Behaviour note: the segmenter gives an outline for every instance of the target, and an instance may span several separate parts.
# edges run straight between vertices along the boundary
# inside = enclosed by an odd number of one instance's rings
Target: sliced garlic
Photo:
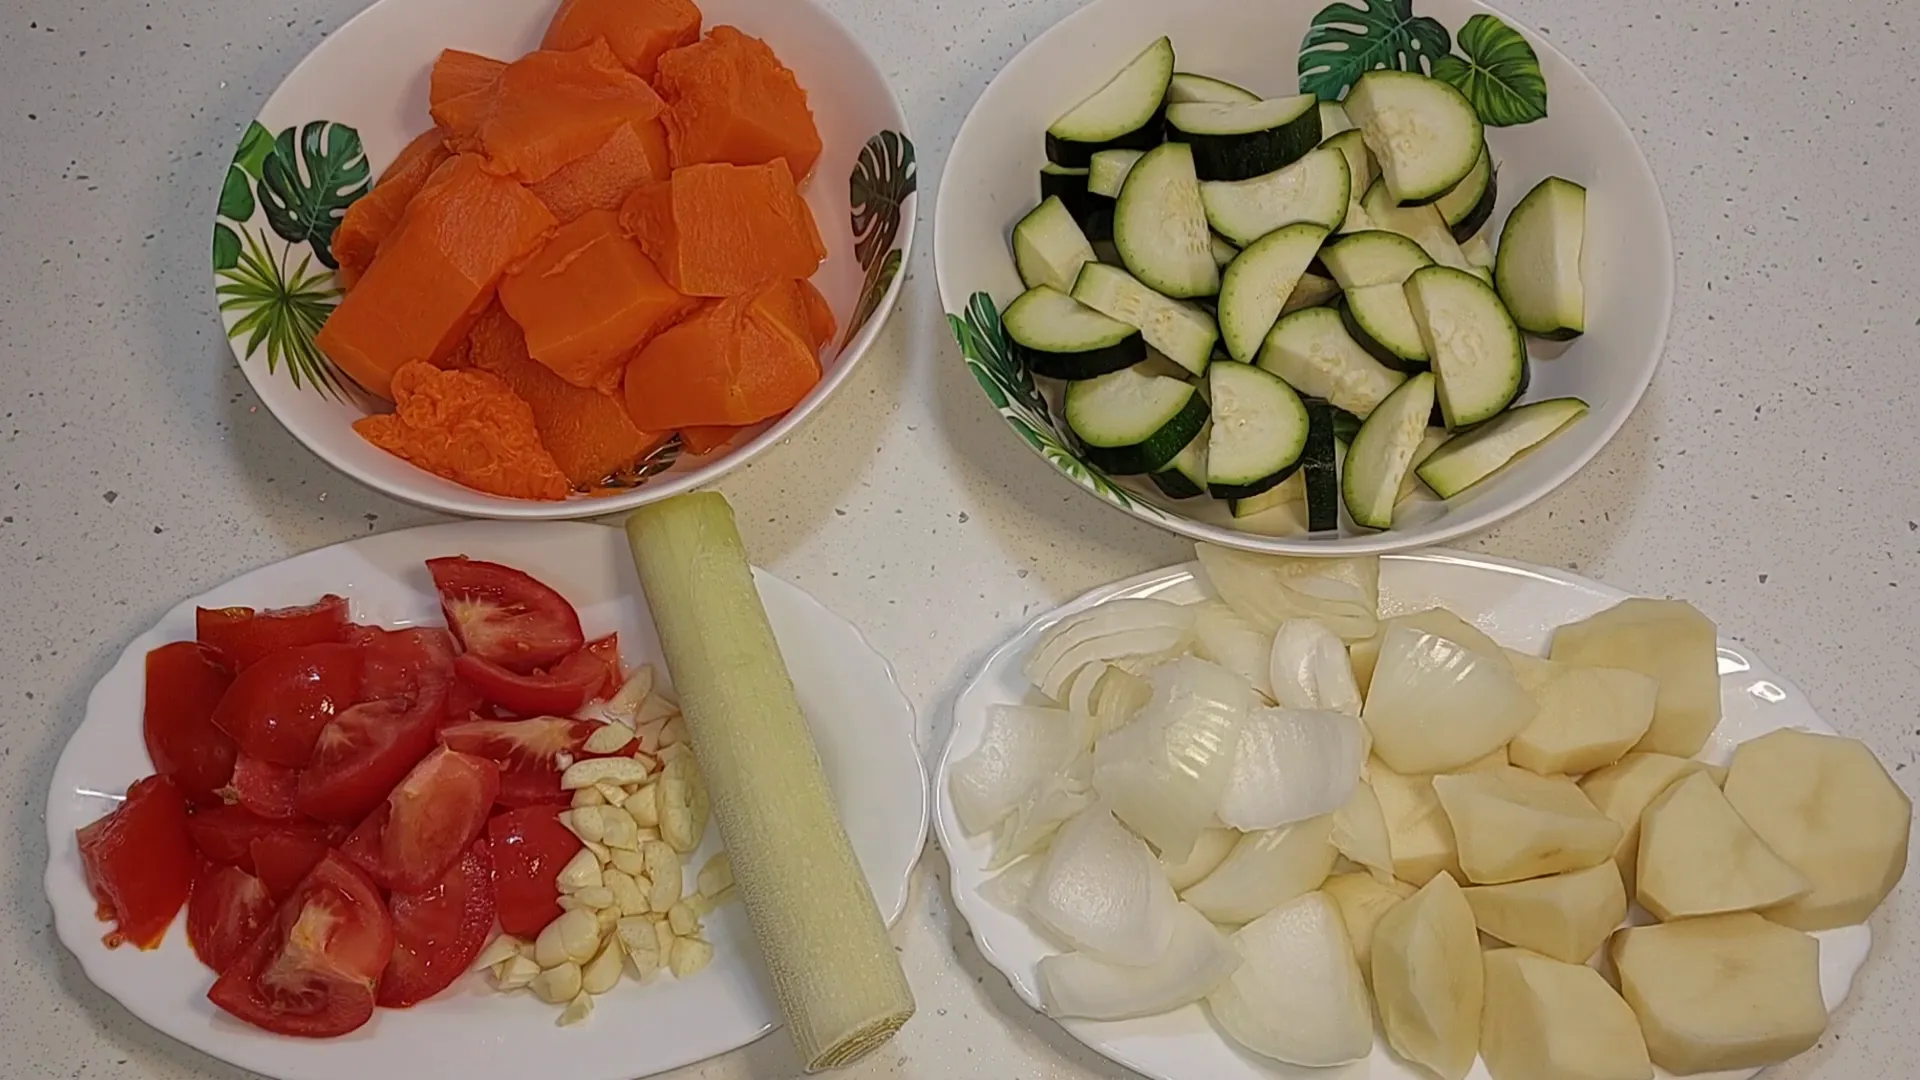
[[[570,1001],[581,993],[581,969],[578,964],[569,961],[549,969],[544,970],[530,981],[529,988],[535,995],[552,1004],[558,1004]]]
[[[572,791],[604,783],[617,784],[636,784],[645,782],[650,772],[644,764],[630,758],[608,757],[578,761],[566,769],[561,778],[561,789]]]
[[[688,978],[706,968],[713,958],[713,947],[704,940],[693,937],[679,937],[674,940],[668,966],[676,978]]]

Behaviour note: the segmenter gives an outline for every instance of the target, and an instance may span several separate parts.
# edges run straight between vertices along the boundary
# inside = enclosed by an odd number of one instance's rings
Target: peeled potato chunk
[[[1626,916],[1629,902],[1616,865],[1609,859],[1593,867],[1552,876],[1504,884],[1474,887],[1463,890],[1481,931],[1502,941],[1568,963],[1585,964]]]
[[[1610,947],[1624,997],[1638,1019],[1653,1063],[1678,1075],[1758,1067],[1780,1062],[1811,1048],[1824,1032],[1828,1018],[1821,994],[1818,944],[1812,937],[1750,913],[1738,913],[1621,930]]]
[[[1415,894],[1389,910],[1374,928],[1371,962],[1376,1003],[1389,1044],[1401,1056],[1428,1068],[1445,1080],[1463,1080],[1476,1059],[1483,1005],[1484,975],[1479,941],[1471,910],[1451,876],[1440,873]]]
[[[1652,724],[1635,749],[1689,757],[1701,749],[1721,717],[1716,628],[1709,619],[1685,601],[1632,598],[1585,620],[1559,627],[1552,640],[1551,659],[1569,664],[1628,669],[1654,678],[1659,685]]]
[[[1323,883],[1322,889],[1334,903],[1340,914],[1356,959],[1363,974],[1371,980],[1372,938],[1379,921],[1393,908],[1417,890],[1401,881],[1382,882],[1369,873],[1357,872],[1332,876]]]
[[[1591,867],[1610,858],[1619,841],[1622,828],[1599,812],[1577,786],[1565,777],[1543,777],[1512,766],[1462,774],[1436,776],[1432,783],[1456,838],[1460,864],[1467,878],[1477,884],[1498,884]]]
[[[1518,948],[1493,950],[1484,955],[1485,991],[1480,1053],[1493,1080],[1649,1080],[1653,1074],[1647,1048],[1633,1011],[1595,970],[1580,964],[1559,961]]]
[[[1747,825],[1708,775],[1696,774],[1679,781],[1649,805],[1643,816],[1637,868],[1637,900],[1662,921],[1767,908],[1807,895],[1812,887],[1807,878],[1782,859]]]
[[[1620,668],[1584,667],[1541,661],[1550,667],[1539,686],[1530,686],[1539,708],[1533,721],[1514,738],[1507,748],[1512,763],[1540,774],[1581,774],[1616,762],[1646,734],[1653,720],[1659,684],[1641,673]]]
[[[1641,817],[1647,806],[1679,779],[1710,768],[1697,761],[1659,753],[1632,752],[1614,764],[1597,770],[1583,777],[1578,785],[1602,813],[1623,827],[1623,834],[1613,853],[1628,895],[1633,895],[1636,887],[1636,866],[1641,830]]]
[[[1462,877],[1453,829],[1434,789],[1432,776],[1396,774],[1377,759],[1370,762],[1367,771],[1387,828],[1394,877],[1419,887],[1438,874],[1443,872]]]
[[[1766,917],[1807,932],[1865,922],[1900,879],[1906,867],[1912,805],[1870,750],[1856,740],[1782,729],[1737,747],[1725,786],[1726,799],[1766,845],[1808,879],[1813,887],[1806,895],[1765,910]]]

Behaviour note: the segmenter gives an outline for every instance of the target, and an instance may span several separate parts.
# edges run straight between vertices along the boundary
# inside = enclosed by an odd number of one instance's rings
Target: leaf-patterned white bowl
[[[380,0],[323,40],[280,85],[242,137],[222,189],[213,228],[214,287],[234,355],[269,411],[304,445],[352,478],[400,499],[449,513],[478,517],[556,519],[616,513],[712,482],[795,431],[842,384],[876,339],[897,298],[915,224],[916,159],[904,117],[883,75],[855,38],[814,0],[700,0],[707,27],[729,23],[768,42],[806,90],[825,148],[803,191],[829,252],[813,281],[833,309],[841,331],[822,356],[824,378],[797,407],[710,455],[693,456],[673,440],[618,480],[619,494],[541,501],[495,497],[442,479],[364,442],[350,425],[380,405],[325,359],[312,340],[339,297],[328,242],[339,217],[411,138],[430,127],[426,84],[433,59],[446,47],[512,59],[538,46],[555,4],[522,0]]]
[[[1473,0],[1188,0],[1094,0],[1029,43],[996,77],[972,108],[949,155],[935,216],[935,261],[941,299],[969,370],[1016,435],[1075,484],[1111,505],[1162,528],[1219,544],[1274,553],[1337,556],[1404,550],[1435,544],[1483,529],[1531,504],[1573,476],[1618,432],[1650,383],[1664,346],[1673,294],[1673,251],[1666,215],[1653,175],[1625,122],[1577,68],[1537,33]],[[1494,476],[1446,503],[1428,496],[1401,507],[1393,530],[1357,529],[1342,511],[1339,532],[1307,535],[1301,516],[1278,510],[1236,526],[1223,503],[1204,498],[1171,501],[1140,477],[1111,478],[1088,463],[1061,417],[1058,384],[1036,381],[1009,352],[997,313],[1023,290],[1008,245],[1009,230],[1038,200],[1037,172],[1045,161],[1042,134],[1050,123],[1161,34],[1174,40],[1177,70],[1219,77],[1269,96],[1309,91],[1335,97],[1362,71],[1379,65],[1433,71],[1462,87],[1488,124],[1488,142],[1499,168],[1495,227],[1538,180],[1557,174],[1589,188],[1584,272],[1589,331],[1552,357],[1536,343],[1528,401],[1573,394],[1591,405],[1590,414]]]

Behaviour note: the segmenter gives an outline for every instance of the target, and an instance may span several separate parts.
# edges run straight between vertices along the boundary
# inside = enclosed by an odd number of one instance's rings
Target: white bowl
[[[1588,218],[1583,265],[1589,331],[1553,358],[1535,341],[1532,385],[1523,401],[1572,394],[1591,405],[1590,414],[1490,479],[1445,503],[1430,498],[1387,532],[1357,529],[1343,519],[1339,535],[1265,535],[1234,527],[1224,504],[1205,499],[1169,501],[1142,478],[1108,478],[1085,462],[1059,415],[1057,387],[1037,385],[1006,353],[996,312],[1023,290],[1007,243],[1011,226],[1036,204],[1045,128],[1158,36],[1172,36],[1179,70],[1216,76],[1269,96],[1297,93],[1293,58],[1322,0],[1094,0],[1029,43],[995,78],[971,110],[948,157],[935,214],[935,261],[941,299],[974,376],[1015,434],[1077,485],[1142,520],[1197,539],[1252,550],[1287,554],[1341,556],[1417,548],[1485,529],[1546,495],[1590,461],[1624,424],[1653,376],[1666,336],[1673,294],[1673,252],[1667,217],[1653,175],[1624,121],[1587,77],[1540,35],[1473,0],[1416,0],[1418,13],[1453,35],[1477,14],[1499,18],[1531,44],[1547,89],[1547,117],[1524,126],[1488,127],[1488,142],[1500,167],[1496,226],[1538,180],[1556,174],[1588,187]]]
[[[710,483],[783,439],[817,410],[865,356],[895,304],[916,220],[914,150],[902,112],[880,70],[853,35],[814,0],[701,0],[706,27],[730,23],[768,42],[806,90],[825,148],[804,192],[829,253],[813,280],[834,311],[841,335],[822,355],[823,378],[797,407],[720,451],[697,457],[680,453],[677,441],[656,452],[643,468],[648,482],[616,495],[544,501],[496,497],[441,479],[363,441],[350,426],[375,404],[310,346],[318,321],[293,333],[313,357],[304,371],[235,328],[247,312],[228,306],[221,313],[235,357],[268,410],[306,447],[354,479],[399,499],[452,514],[496,518],[565,519],[616,513]],[[215,287],[231,286],[238,271],[221,266],[256,241],[283,285],[305,270],[324,314],[335,298],[331,272],[312,243],[276,232],[259,203],[261,157],[279,138],[293,148],[313,123],[323,124],[314,134],[345,145],[342,190],[358,195],[414,136],[433,125],[427,110],[427,73],[442,48],[460,48],[511,60],[538,46],[555,4],[520,0],[380,0],[323,40],[278,87],[240,143],[214,220]]]

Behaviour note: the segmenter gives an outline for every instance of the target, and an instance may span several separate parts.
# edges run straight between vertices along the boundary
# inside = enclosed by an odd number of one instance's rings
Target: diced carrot
[[[563,166],[593,153],[622,125],[645,122],[659,116],[665,106],[644,80],[623,68],[604,40],[596,39],[584,47],[569,51],[535,50],[509,65],[503,74],[492,111],[479,125],[479,139],[491,169],[530,184],[546,179]]]
[[[414,138],[390,164],[370,191],[350,204],[334,233],[331,247],[339,266],[336,276],[344,288],[351,288],[373,260],[380,244],[398,223],[406,207],[438,166],[450,156],[441,131],[435,127]]]
[[[620,398],[569,384],[528,355],[525,340],[517,323],[498,304],[481,315],[469,333],[467,354],[476,368],[496,374],[529,405],[541,441],[574,488],[586,491],[635,464],[640,458],[664,442],[669,433],[648,433],[634,427]]]
[[[569,482],[540,441],[530,407],[499,376],[481,370],[442,371],[429,364],[416,362],[402,366],[391,379],[397,411],[365,417],[354,423],[355,430],[370,443],[431,472],[474,489],[504,497],[557,500],[568,496]]]
[[[502,76],[508,66],[506,62],[462,50],[446,49],[441,52],[429,75],[429,112],[443,133],[448,146],[457,151],[469,151],[477,148],[480,123],[492,112]]]
[[[694,426],[681,429],[679,434],[686,452],[695,456],[705,455],[723,447],[746,430],[746,426]]]
[[[814,348],[784,322],[774,304],[766,304],[759,294],[712,302],[638,351],[627,368],[624,387],[628,412],[636,425],[645,430],[684,429],[691,427],[748,425],[784,412],[798,404],[819,380],[821,371]]]
[[[675,167],[712,162],[753,165],[785,157],[794,176],[804,180],[821,154],[822,143],[803,88],[766,43],[729,26],[716,26],[704,40],[662,55],[656,87],[668,104],[666,123]]]
[[[457,155],[440,166],[410,204],[357,285],[332,312],[315,342],[348,375],[372,393],[391,398],[390,379],[402,366],[415,361],[441,362],[453,352],[478,314],[489,303],[506,268],[539,246],[556,224],[552,215],[521,185],[488,172],[474,155]]]
[[[617,210],[630,192],[645,181],[667,179],[671,172],[664,125],[657,119],[621,125],[597,150],[564,166],[529,188],[562,223],[570,222],[590,209]]]
[[[800,197],[784,158],[766,164],[744,167],[722,164],[704,164],[675,169],[670,180],[641,184],[622,206],[622,223],[673,287],[688,295],[712,297],[739,296],[779,280],[810,278],[827,254],[809,208]]]
[[[563,0],[542,41],[542,49],[577,49],[603,37],[624,66],[644,79],[653,79],[658,58],[668,50],[693,43],[699,38],[702,14],[692,0]]]
[[[628,354],[697,303],[670,287],[634,241],[623,233],[617,215],[608,210],[591,210],[563,227],[536,253],[504,277],[499,288],[500,303],[524,331],[531,356],[572,385],[610,391],[617,390]]]

